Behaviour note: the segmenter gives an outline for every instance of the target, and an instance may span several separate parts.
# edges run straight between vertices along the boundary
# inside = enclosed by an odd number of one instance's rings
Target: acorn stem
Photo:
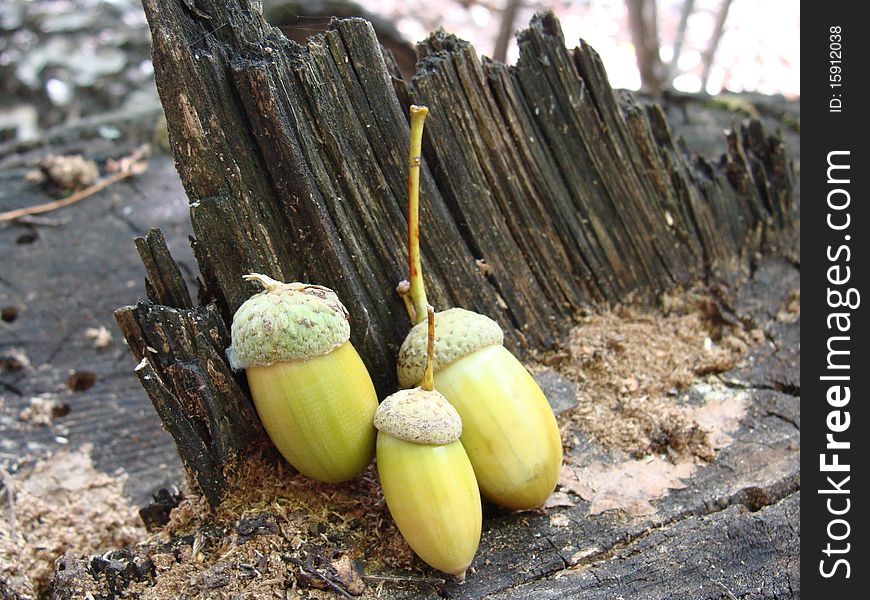
[[[412,318],[413,325],[422,322],[426,317],[426,308],[428,304],[422,274],[420,250],[419,210],[420,175],[422,136],[425,119],[428,113],[428,107],[412,105],[410,109],[411,122],[410,127],[408,192],[408,229],[410,293],[415,313]]]
[[[427,359],[424,371],[424,375],[421,385],[422,390],[430,391],[434,390],[434,350],[435,328],[435,315],[434,308],[430,305],[426,305],[428,327],[427,344]]]
[[[243,279],[247,281],[254,281],[260,284],[267,291],[273,291],[285,284],[270,277],[269,276],[257,273],[251,273],[243,276]]]
[[[402,280],[397,284],[396,290],[403,302],[412,324],[415,324],[415,320],[416,310],[410,295],[410,283],[406,280]]]

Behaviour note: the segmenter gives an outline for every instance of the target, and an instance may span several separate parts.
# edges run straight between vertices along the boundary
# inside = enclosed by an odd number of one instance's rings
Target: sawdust
[[[50,393],[44,393],[37,396],[31,397],[28,405],[20,411],[18,417],[19,421],[25,422],[38,426],[48,426],[52,424],[54,418],[65,416],[69,411],[70,408],[68,404],[57,401],[55,395]]]
[[[800,289],[796,288],[790,293],[785,302],[783,307],[778,311],[775,317],[777,321],[785,323],[795,323],[800,317]]]
[[[10,348],[0,352],[0,372],[13,372],[30,369],[32,364],[24,351],[18,348]]]
[[[670,296],[665,304],[670,315],[654,310],[623,307],[587,316],[572,330],[564,349],[543,358],[544,364],[556,369],[578,385],[578,405],[559,418],[566,447],[573,447],[575,431],[580,431],[606,447],[617,448],[636,458],[666,453],[675,462],[687,457],[707,461],[714,459],[716,444],[710,437],[710,429],[698,419],[698,412],[680,398],[682,391],[703,376],[723,372],[735,366],[760,332],[745,332],[739,324],[727,322],[706,297],[689,298]]]
[[[630,459],[619,463],[595,461],[586,465],[582,457],[568,456],[562,468],[559,483],[561,487],[590,502],[589,514],[594,515],[610,510],[616,510],[631,516],[653,515],[657,510],[650,501],[661,498],[672,490],[686,487],[684,481],[694,475],[700,456],[669,454],[668,461],[658,455],[650,455],[640,459]],[[716,386],[698,382],[688,390],[682,399],[693,398],[704,402],[699,404],[684,404],[674,408],[686,422],[692,423],[693,430],[704,433],[705,452],[714,454],[734,441],[730,434],[737,430],[750,404],[746,392],[729,388],[721,384]]]
[[[377,482],[374,465],[353,481],[337,485],[320,484],[296,473],[271,452],[264,457],[256,455],[245,462],[235,475],[232,491],[217,509],[211,510],[200,496],[187,496],[173,512],[169,523],[148,543],[158,576],[155,581],[135,582],[129,589],[144,599],[234,597],[270,597],[278,591],[284,597],[285,590],[339,590],[354,595],[367,595],[374,590],[365,583],[365,577],[423,577],[430,571],[410,550],[389,515]]]
[[[617,463],[597,461],[587,464],[579,457],[569,455],[561,470],[559,486],[590,502],[589,514],[593,515],[614,509],[630,516],[644,516],[658,512],[650,501],[666,496],[671,490],[686,488],[685,481],[695,474],[699,456],[670,456],[668,461],[657,455],[650,455],[640,459],[631,459]],[[674,409],[682,411],[682,418],[705,435],[704,441],[711,454],[733,442],[731,435],[737,429],[750,404],[745,392],[728,388],[723,385],[716,386],[700,383],[693,386],[685,396],[703,400],[703,404],[689,404]]]
[[[90,458],[90,446],[84,446],[74,451],[62,449],[49,458],[38,463],[26,472],[14,476],[4,475],[0,511],[0,578],[10,590],[25,598],[35,598],[46,592],[55,560],[66,552],[78,554],[93,554],[134,543],[143,538],[145,532],[134,509],[122,494],[125,476],[113,477],[95,470]]]
[[[91,340],[94,348],[99,349],[108,347],[112,342],[112,334],[104,325],[97,328],[87,328],[84,332],[85,338]]]

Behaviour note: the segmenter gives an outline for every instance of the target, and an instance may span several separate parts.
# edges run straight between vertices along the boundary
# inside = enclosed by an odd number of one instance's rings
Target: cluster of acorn
[[[403,389],[380,402],[365,366],[351,343],[347,310],[332,290],[316,285],[280,282],[256,273],[245,277],[262,285],[265,290],[246,301],[234,315],[229,356],[233,368],[244,368],[258,413],[270,438],[288,462],[305,475],[326,483],[345,481],[361,473],[376,452],[378,474],[389,511],[410,547],[429,565],[462,579],[478,548],[482,522],[480,495],[511,510],[540,507],[556,486],[563,452],[556,420],[546,398],[527,370],[503,345],[503,332],[496,322],[486,316],[456,307],[436,314],[427,303],[422,278],[419,245],[419,177],[422,130],[427,109],[412,106],[409,182],[409,248],[410,280],[404,298],[414,324],[398,354],[398,379]]]

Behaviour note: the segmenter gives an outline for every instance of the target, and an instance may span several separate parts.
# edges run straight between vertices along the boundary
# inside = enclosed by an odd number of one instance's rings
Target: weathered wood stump
[[[227,324],[236,308],[256,290],[241,275],[257,270],[279,279],[317,282],[335,289],[351,313],[352,339],[370,370],[381,396],[396,388],[394,358],[409,325],[394,285],[406,274],[405,229],[407,104],[426,104],[431,110],[424,146],[422,186],[423,256],[430,301],[438,307],[461,306],[490,315],[506,330],[506,344],[521,355],[555,345],[580,306],[632,299],[653,300],[664,290],[735,269],[790,229],[796,209],[792,170],[781,141],[753,122],[727,134],[727,154],[717,164],[692,156],[673,138],[660,108],[611,89],[599,57],[586,43],[569,51],[553,15],[538,15],[519,37],[521,56],[516,67],[479,59],[469,44],[439,31],[418,45],[418,71],[410,82],[400,79],[389,54],[383,55],[370,25],[359,18],[332,22],[331,30],[299,47],[266,23],[248,0],[190,2],[144,0],[153,38],[154,65],[176,164],[190,202],[194,250],[201,276],[195,307],[158,231],[136,242],[145,265],[149,301],[118,309],[115,315],[139,364],[137,372],[191,475],[213,505],[225,492],[225,467],[262,434],[243,382],[226,365]]]

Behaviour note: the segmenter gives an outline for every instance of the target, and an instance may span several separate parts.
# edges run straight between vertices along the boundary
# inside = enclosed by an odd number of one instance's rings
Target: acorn
[[[459,308],[453,308],[437,313],[439,329],[435,342],[435,370],[438,389],[457,410],[463,422],[462,444],[471,460],[483,497],[510,509],[528,509],[541,506],[556,487],[561,467],[562,455],[561,439],[555,417],[545,396],[524,366],[502,345],[503,332],[496,322],[486,316]],[[413,386],[421,380],[423,372],[421,349],[424,345],[422,323],[414,326],[402,345],[398,357],[398,374],[401,387]]]
[[[439,326],[435,342],[434,370],[437,375],[437,388],[457,410],[463,423],[463,432],[460,439],[471,461],[483,496],[495,503],[511,509],[529,509],[541,506],[556,487],[562,463],[561,437],[555,417],[545,396],[529,372],[503,345],[503,331],[495,321],[483,315],[459,308],[452,308],[436,314]],[[401,346],[398,357],[398,376],[400,385],[405,388],[418,384],[423,376],[426,357],[427,333],[421,317],[427,303],[422,274],[419,245],[419,176],[422,129],[427,112],[426,107],[411,107],[411,142],[409,178],[409,282],[399,286],[414,325]]]
[[[245,301],[235,313],[231,329],[232,344],[226,353],[234,370],[244,368],[256,410],[270,439],[288,462],[306,476],[328,484],[350,479],[362,472],[374,454],[376,432],[371,422],[378,405],[376,392],[367,369],[349,339],[350,329],[347,310],[332,290],[322,286],[300,283],[282,283],[264,275],[253,273],[243,278],[261,284],[264,290]]]
[[[429,365],[420,387],[395,393],[382,402],[375,415],[374,424],[377,429],[377,469],[387,506],[402,535],[416,554],[431,566],[463,580],[476,552],[481,535],[482,517],[480,496],[473,468],[459,439],[462,431],[462,422],[455,408],[438,392],[434,390],[431,353],[435,345],[429,344]],[[430,306],[429,331],[434,342],[434,311]]]

